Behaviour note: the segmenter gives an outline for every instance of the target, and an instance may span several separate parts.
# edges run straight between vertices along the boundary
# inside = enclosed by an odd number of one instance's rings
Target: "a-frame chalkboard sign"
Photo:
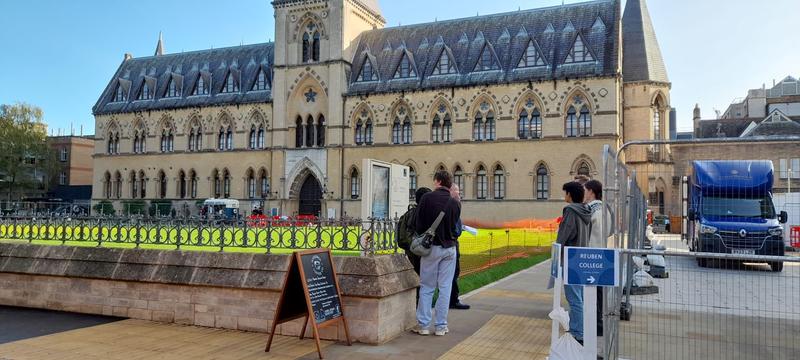
[[[299,339],[303,339],[310,318],[320,359],[323,358],[320,345],[319,329],[333,325],[343,324],[347,343],[351,345],[347,321],[345,317],[338,280],[332,261],[331,251],[327,249],[319,249],[293,253],[284,281],[284,286],[278,303],[269,338],[265,351],[269,352],[276,329],[279,324],[302,318],[305,319]]]

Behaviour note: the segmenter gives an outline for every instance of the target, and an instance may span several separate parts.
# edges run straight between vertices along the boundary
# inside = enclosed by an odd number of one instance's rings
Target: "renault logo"
[[[739,232],[739,234],[741,238],[745,238],[747,235],[747,231],[745,229],[741,229]]]

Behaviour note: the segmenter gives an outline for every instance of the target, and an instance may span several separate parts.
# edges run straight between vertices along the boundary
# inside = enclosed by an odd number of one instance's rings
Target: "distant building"
[[[52,136],[47,138],[48,144],[56,153],[56,158],[60,166],[55,175],[50,177],[51,182],[48,198],[61,200],[66,202],[83,201],[89,201],[91,196],[93,169],[94,136]]]

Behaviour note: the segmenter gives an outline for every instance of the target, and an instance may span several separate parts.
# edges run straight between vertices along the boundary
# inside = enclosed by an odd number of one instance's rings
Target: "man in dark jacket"
[[[432,226],[439,214],[443,212],[444,216],[441,222],[435,230],[435,235],[431,249],[431,254],[421,258],[419,303],[417,309],[417,319],[418,323],[413,332],[423,335],[429,335],[432,317],[431,308],[434,292],[438,287],[439,295],[435,310],[435,335],[442,336],[449,332],[447,319],[456,259],[456,239],[453,233],[460,216],[460,204],[451,197],[449,188],[452,184],[452,178],[447,171],[438,171],[434,177],[435,190],[423,196],[417,208],[416,215],[416,233],[423,234]]]
[[[579,183],[574,181],[564,184],[562,189],[565,193],[565,201],[569,204],[563,208],[562,220],[559,226],[556,241],[563,246],[568,247],[586,247],[590,238],[591,230],[591,210],[583,203],[584,197],[584,187]],[[575,339],[582,343],[583,339],[583,288],[580,286],[568,285],[564,285],[564,292],[570,307],[569,313],[570,317],[570,332]]]

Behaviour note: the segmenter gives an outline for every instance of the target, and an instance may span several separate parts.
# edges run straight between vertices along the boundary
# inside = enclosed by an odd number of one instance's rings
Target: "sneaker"
[[[435,332],[435,336],[443,336],[449,332],[449,330],[447,326],[444,326],[440,327],[436,327]]]
[[[411,330],[414,333],[424,336],[430,335],[430,330],[426,327],[424,327],[418,324]]]

